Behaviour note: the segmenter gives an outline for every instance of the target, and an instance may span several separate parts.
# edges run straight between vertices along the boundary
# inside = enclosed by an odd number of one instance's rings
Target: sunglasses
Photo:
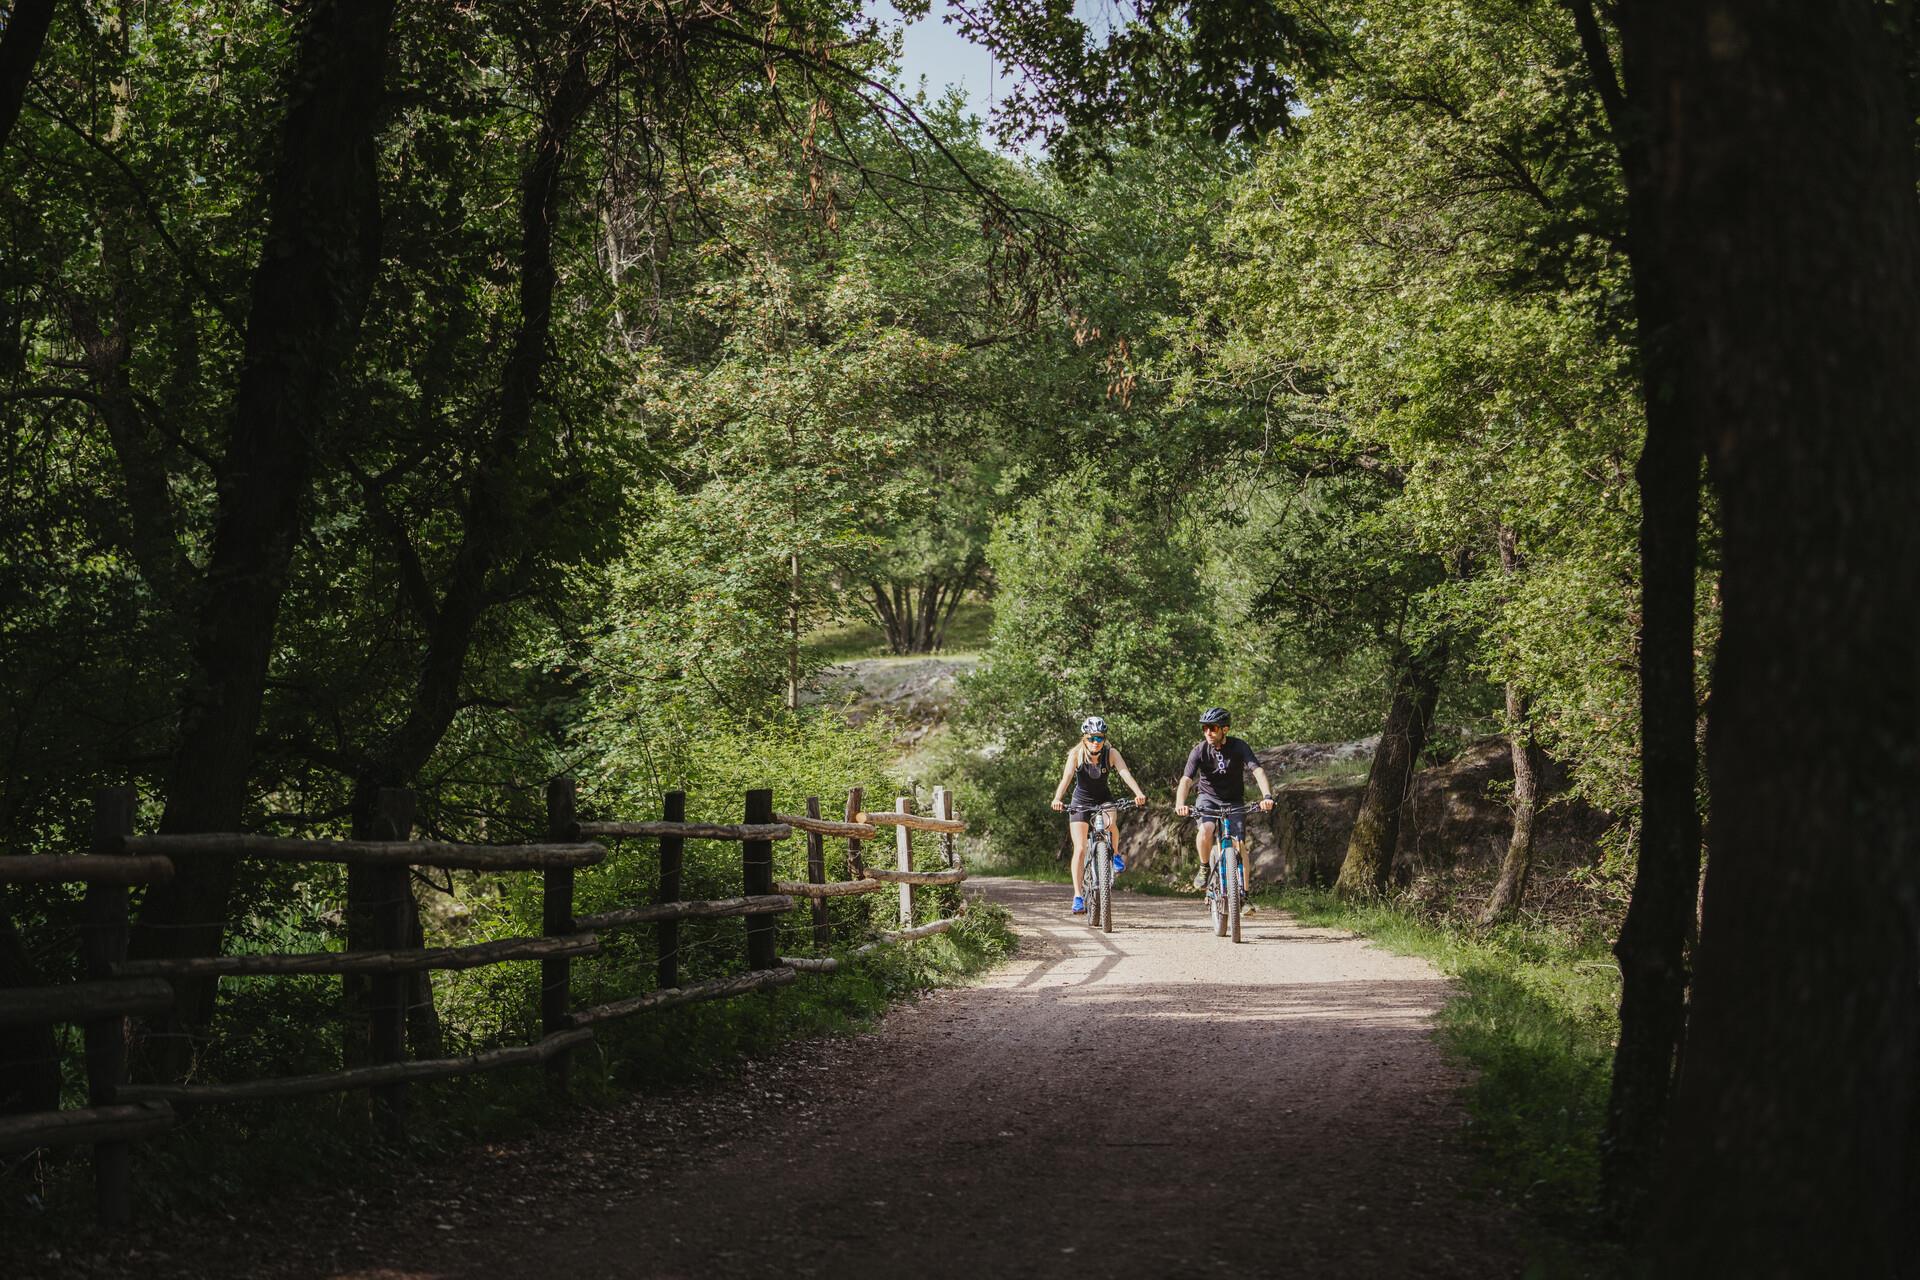
[[[1088,742],[1101,743],[1105,742],[1105,736],[1096,734],[1086,735]]]

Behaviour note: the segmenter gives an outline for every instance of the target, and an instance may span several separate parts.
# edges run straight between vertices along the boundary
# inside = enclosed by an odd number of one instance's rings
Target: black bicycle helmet
[[[1224,707],[1215,706],[1209,708],[1201,715],[1199,723],[1203,727],[1215,725],[1226,726],[1230,724],[1230,717],[1228,712]]]

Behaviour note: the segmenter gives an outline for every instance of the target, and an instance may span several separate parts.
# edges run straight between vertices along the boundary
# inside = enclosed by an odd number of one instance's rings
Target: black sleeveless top
[[[1073,791],[1069,805],[1069,809],[1088,808],[1112,802],[1108,779],[1112,771],[1112,749],[1110,743],[1095,761],[1083,745],[1080,749],[1082,760],[1075,770]]]

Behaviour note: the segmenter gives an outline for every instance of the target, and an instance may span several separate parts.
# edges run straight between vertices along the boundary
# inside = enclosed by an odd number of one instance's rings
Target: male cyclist
[[[1201,867],[1196,883],[1204,888],[1214,862],[1218,819],[1208,817],[1208,810],[1240,805],[1244,797],[1244,770],[1251,769],[1262,794],[1261,809],[1269,812],[1273,807],[1272,788],[1250,745],[1238,737],[1229,736],[1230,718],[1224,707],[1207,708],[1200,719],[1204,739],[1193,748],[1178,786],[1175,812],[1184,817],[1196,811],[1186,803],[1189,789],[1197,782],[1200,799],[1196,841]]]

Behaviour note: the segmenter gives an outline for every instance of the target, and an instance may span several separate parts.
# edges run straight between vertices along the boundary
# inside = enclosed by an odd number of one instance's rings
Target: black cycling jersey
[[[1259,767],[1253,749],[1243,740],[1229,735],[1218,749],[1204,740],[1194,747],[1185,766],[1184,776],[1196,780],[1199,796],[1229,805],[1242,803],[1245,793],[1244,770]]]
[[[1083,810],[1111,802],[1113,798],[1108,779],[1112,771],[1112,749],[1108,745],[1095,760],[1084,747],[1079,748],[1081,759],[1075,770],[1073,791],[1068,806],[1069,810]]]

